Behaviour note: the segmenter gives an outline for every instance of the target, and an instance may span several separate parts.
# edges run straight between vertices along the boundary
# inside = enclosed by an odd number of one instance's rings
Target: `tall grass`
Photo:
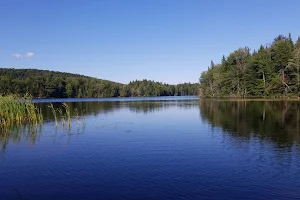
[[[12,95],[4,96],[0,95],[0,133],[8,132],[15,127],[22,127],[23,125],[30,126],[33,128],[38,125],[42,126],[43,122],[43,116],[41,108],[37,107],[33,102],[31,96],[27,95],[25,97],[21,97],[17,95]],[[67,123],[70,130],[72,120],[71,115],[71,111],[69,105],[66,103],[62,103],[60,108],[55,108],[51,102],[48,106],[52,112],[55,122],[55,126],[58,127],[58,120],[61,121],[63,128]],[[80,125],[78,110],[76,108],[76,117],[78,125]]]
[[[71,116],[69,106],[64,102],[63,104],[62,102],[62,106],[66,109],[65,110],[67,117],[68,122],[68,126],[70,129],[71,123]]]
[[[61,121],[63,128],[65,125],[65,115],[63,113],[62,109],[58,109],[58,111],[61,117]]]
[[[17,95],[12,95],[4,96],[0,95],[0,153],[5,150],[6,146],[10,140],[13,141],[19,141],[24,134],[26,138],[30,138],[33,143],[34,143],[37,137],[42,130],[43,120],[43,116],[42,109],[34,104],[31,96],[27,95],[25,97],[21,97]],[[56,129],[58,126],[58,119],[61,120],[62,125],[63,129],[67,120],[69,131],[71,130],[71,124],[72,120],[71,115],[71,109],[67,103],[63,103],[56,108],[51,102],[47,107],[49,107],[54,117]],[[81,124],[78,111],[79,110],[75,109],[76,113],[75,117],[79,126]],[[83,123],[85,129],[85,118]]]
[[[61,121],[63,128],[66,123],[66,118],[67,120],[69,130],[71,126],[71,114],[70,109],[67,103],[63,102],[65,103],[62,103],[62,105],[63,109],[59,108],[54,108],[53,104],[51,102],[48,106],[51,110],[53,114],[55,121],[56,126],[57,128],[58,124],[57,112],[60,116]]]
[[[57,114],[57,111],[54,107],[52,103],[49,103],[51,104],[47,106],[51,109],[51,110],[55,120],[55,124],[57,128],[58,125]]]
[[[0,95],[0,129],[3,130],[8,128],[14,125],[19,125],[26,124],[35,125],[42,124],[43,122],[43,117],[40,109],[36,107],[32,100],[32,96],[26,95],[25,97],[21,97],[16,95],[12,95],[4,96]]]

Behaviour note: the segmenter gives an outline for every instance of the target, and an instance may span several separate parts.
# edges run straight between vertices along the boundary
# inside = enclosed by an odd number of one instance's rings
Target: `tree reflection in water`
[[[292,148],[296,144],[300,144],[300,102],[294,101],[226,101],[207,99],[201,99],[199,102],[200,113],[202,120],[210,123],[213,128],[218,127],[224,131],[232,135],[232,137],[241,137],[242,139],[249,140],[254,137],[264,140],[268,140],[276,144],[277,148]]]

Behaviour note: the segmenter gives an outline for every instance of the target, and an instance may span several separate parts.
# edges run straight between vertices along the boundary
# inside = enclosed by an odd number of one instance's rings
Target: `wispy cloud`
[[[33,57],[35,54],[36,53],[30,52],[29,52],[25,54],[25,57]]]
[[[19,59],[22,58],[27,58],[32,57],[36,54],[32,52],[28,52],[25,54],[20,54],[18,53],[12,54],[12,56]]]
[[[11,55],[14,57],[17,58],[22,58],[23,56],[21,54],[17,53]]]

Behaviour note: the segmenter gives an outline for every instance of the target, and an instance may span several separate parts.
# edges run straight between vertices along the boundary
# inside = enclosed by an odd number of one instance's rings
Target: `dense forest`
[[[130,82],[129,84],[123,84],[75,74],[33,69],[14,69],[0,68],[0,94],[17,94],[21,95],[30,94],[36,98],[68,98],[103,97],[126,97],[149,96],[174,96],[197,95],[198,93],[199,84],[194,84],[188,83],[175,85],[171,85],[147,80]]]
[[[205,97],[284,97],[300,97],[300,36],[294,44],[290,33],[288,37],[280,35],[274,39],[272,43],[264,46],[262,44],[258,50],[251,51],[248,47],[240,48],[233,52],[227,57],[223,56],[222,60],[220,64],[215,64],[212,62],[208,70],[202,73],[200,79],[200,88],[199,95]]]

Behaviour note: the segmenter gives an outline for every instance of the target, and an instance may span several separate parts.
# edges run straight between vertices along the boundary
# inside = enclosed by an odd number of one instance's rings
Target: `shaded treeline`
[[[199,88],[199,84],[194,84],[188,83],[180,84],[176,85],[164,84],[157,82],[145,80],[141,81],[135,81],[131,82],[127,85],[124,86],[125,90],[123,89],[120,96],[126,96],[124,97],[133,96],[180,96],[197,95],[198,93]]]
[[[106,97],[119,97],[154,96],[174,96],[197,95],[198,93],[199,84],[194,84],[188,83],[176,85],[171,85],[147,80],[130,82],[129,84],[122,84],[110,81],[93,78],[80,75],[43,70],[29,69],[12,69],[0,68],[0,93],[5,95],[12,94],[24,95],[28,93],[35,98],[65,98]]]
[[[292,147],[294,143],[300,144],[300,102],[294,101],[227,101],[209,100],[201,99],[199,102],[201,115],[202,119],[208,121],[212,127],[220,127],[224,131],[235,137],[240,137],[249,141],[251,137],[257,137],[260,139],[272,141],[274,143],[279,147]]]
[[[224,96],[231,97],[270,97],[293,96],[300,96],[300,38],[294,43],[291,37],[291,34],[287,37],[280,35],[274,39],[272,43],[265,46],[261,45],[259,49],[252,52],[248,47],[240,48],[232,53],[227,57],[223,56],[222,60],[220,64],[215,64],[212,62],[208,70],[202,73],[200,79],[200,83],[201,87],[200,92],[200,96],[213,97],[220,97]]]

